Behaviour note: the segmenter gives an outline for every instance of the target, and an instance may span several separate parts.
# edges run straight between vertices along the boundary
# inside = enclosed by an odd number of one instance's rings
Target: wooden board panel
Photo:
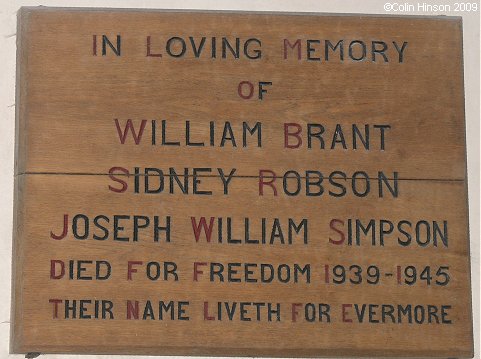
[[[469,296],[459,294],[469,292],[469,267],[467,263],[465,189],[463,183],[406,181],[401,184],[405,195],[398,199],[367,201],[351,196],[339,207],[337,199],[319,200],[280,198],[274,201],[270,198],[258,200],[256,179],[232,180],[231,197],[236,198],[237,206],[231,206],[232,199],[218,194],[206,200],[180,195],[141,198],[133,193],[118,198],[104,191],[107,176],[81,176],[40,175],[27,177],[23,186],[26,193],[22,234],[24,249],[22,312],[23,345],[43,351],[99,351],[131,352],[143,347],[147,352],[157,352],[164,346],[171,347],[166,352],[193,353],[193,348],[183,347],[184,339],[189,338],[189,346],[204,348],[238,348],[238,353],[273,353],[274,348],[297,349],[299,355],[339,351],[346,353],[400,353],[422,355],[441,353],[461,355],[470,351],[470,315]],[[449,324],[403,324],[395,323],[376,324],[343,322],[342,304],[419,305],[449,306]],[[414,228],[410,231],[414,240],[407,246],[401,246],[398,237],[404,242],[408,239],[397,230],[385,237],[383,246],[379,245],[379,227],[375,232],[377,245],[372,245],[372,237],[361,235],[360,246],[333,245],[328,239],[339,240],[341,236],[329,226],[332,219],[343,220],[347,226],[335,226],[346,234],[348,219],[360,219],[364,225],[374,218],[377,228],[381,219],[397,224],[404,220],[413,223],[448,223],[448,246],[433,237],[427,245],[426,227],[421,224],[418,244]],[[242,322],[237,313],[232,321],[204,321],[204,302],[210,302],[209,317],[215,314],[217,302],[281,302],[281,322],[269,322],[265,310],[259,322]],[[60,304],[58,317],[52,326],[53,306],[49,299],[105,299],[114,302],[114,320],[66,320]],[[149,299],[155,304],[160,300],[188,301],[189,321],[159,321],[155,310],[156,320],[126,320],[126,300],[144,302]],[[50,260],[104,260],[111,264],[112,272],[109,280],[89,280],[49,279]],[[95,240],[93,235],[104,236],[103,230],[93,224],[94,218],[104,214],[111,221],[98,220],[112,234],[114,228],[114,215],[147,216],[153,225],[155,215],[163,225],[168,215],[172,219],[170,242],[165,241],[165,231],[159,230],[159,242],[155,242],[152,227],[140,230],[137,242],[133,237],[133,218],[119,220],[119,238],[130,238],[126,241],[114,240],[111,234],[106,240]],[[286,263],[289,267],[310,265],[310,283],[305,275],[300,275],[296,284],[293,271],[288,282],[287,272],[268,283],[262,283],[260,268],[250,267],[252,283],[244,281],[245,270],[238,266],[232,278],[241,282],[228,282],[228,263],[270,264],[276,267]],[[325,303],[331,305],[331,323],[305,321],[301,308],[296,323],[292,323],[292,303]],[[325,275],[325,264],[332,268],[336,265],[359,265],[363,270],[363,283],[333,283],[333,272],[328,284]],[[445,281],[442,275],[434,275],[430,285],[420,278],[412,285],[406,284],[405,269],[414,265],[419,271],[429,265],[435,273],[441,266],[449,266],[450,282],[446,285],[435,285]],[[250,219],[250,240],[262,240],[261,218],[266,218],[267,233],[271,235],[274,219],[278,217],[286,245],[278,238],[271,244],[251,244],[245,242],[245,217]],[[146,276],[147,262],[176,262],[178,281],[174,278],[151,280]],[[201,216],[216,218],[210,244],[202,233],[196,243],[191,217],[198,221]],[[198,265],[198,281],[193,281],[195,263],[224,263],[223,283],[218,275],[210,282],[208,265]],[[292,244],[288,244],[289,219],[298,224],[307,218],[308,244],[304,244],[304,231],[292,236]],[[376,266],[382,273],[378,284],[368,284],[365,272],[368,266]],[[50,238],[51,231],[57,235],[62,232],[64,213],[69,215],[69,232],[63,240],[55,241]],[[226,221],[231,217],[233,238],[244,243],[226,243]],[[218,243],[218,217],[223,219],[224,243]],[[131,267],[137,270],[128,281],[128,261],[144,261]],[[44,212],[37,210],[53,199],[59,205]],[[85,234],[85,218],[78,215],[88,216],[90,225],[87,239],[77,239]],[[356,320],[354,309],[348,307],[344,320]],[[83,264],[87,269],[83,276],[96,275],[92,264]],[[65,344],[65,332],[72,330],[72,335],[70,344]],[[397,276],[397,266],[403,267],[400,285]],[[380,321],[380,308],[372,318]],[[208,178],[206,187],[218,179]],[[60,275],[60,265],[56,266],[55,275]],[[416,351],[411,352],[404,347],[408,344]],[[253,318],[252,307],[246,317]],[[77,222],[75,233],[70,226]],[[266,268],[266,281],[271,278]],[[248,209],[256,202],[256,210]],[[380,348],[378,343],[389,343]],[[157,273],[153,266],[151,276]],[[102,266],[100,275],[106,274]]]
[[[459,18],[361,16],[24,8],[19,12],[14,248],[11,352],[287,356],[378,356],[473,357],[463,93],[461,23]]]
[[[119,12],[97,11],[83,15],[76,11],[30,12],[22,30],[27,42],[24,55],[29,77],[24,87],[26,112],[23,117],[28,124],[24,137],[27,145],[18,172],[106,173],[111,166],[120,163],[126,167],[154,165],[196,167],[201,157],[203,167],[223,167],[235,157],[239,175],[258,175],[259,166],[264,166],[266,153],[282,156],[283,160],[276,164],[280,171],[321,167],[332,172],[352,160],[366,170],[398,171],[404,178],[463,179],[465,171],[461,28],[460,19],[339,16],[298,16],[201,13],[176,15],[170,12]],[[121,56],[100,56],[101,43],[98,39],[99,56],[92,56],[92,34],[107,34],[115,44],[116,34],[122,34]],[[270,81],[264,100],[242,100],[237,93],[240,81]],[[129,134],[124,145],[120,145],[115,118],[123,131],[127,120],[131,118],[138,132],[142,120],[146,120],[145,131],[137,147]],[[284,123],[294,123],[302,126],[303,143],[298,149],[284,147]],[[307,56],[307,40],[312,40],[312,57],[324,57],[325,39],[336,45],[339,40],[344,40],[344,61],[340,60],[339,50],[329,51],[330,61],[308,61]],[[257,147],[257,136],[247,136],[247,147],[242,147],[242,122],[262,124],[262,147]],[[186,40],[186,54],[180,58],[169,57],[166,51],[167,41],[175,36]],[[370,125],[370,149],[366,150],[358,138],[357,149],[353,149],[352,124],[364,131],[364,125]],[[312,138],[312,149],[307,149],[307,123],[324,125],[324,151],[316,138]],[[259,39],[263,56],[257,60],[247,59],[242,50],[248,39]],[[362,40],[366,47],[366,61],[354,61],[349,58],[349,43]],[[241,53],[237,60],[228,52],[222,60],[222,37],[234,42],[239,37]],[[378,54],[374,63],[371,59],[372,41],[385,41],[387,62]],[[228,140],[220,147],[226,120],[231,123],[237,147]],[[191,120],[191,142],[205,142],[205,147],[186,146],[185,123]],[[331,150],[337,123],[345,133],[345,147],[338,141]],[[206,37],[203,53],[195,59],[189,37],[198,45]],[[301,61],[297,57],[297,50],[286,45],[287,59],[284,59],[284,38],[293,44],[300,39]],[[180,142],[182,146],[162,146],[162,120],[166,121],[165,141]],[[151,54],[163,54],[162,58],[146,56],[147,35],[151,37]],[[210,121],[215,121],[214,147],[210,146]],[[385,150],[381,150],[381,130],[375,126],[386,125],[384,144]],[[212,37],[216,37],[217,58],[211,59]],[[406,42],[402,64],[393,42],[400,48]],[[152,145],[152,120],[156,120],[156,146]],[[251,54],[260,47],[251,41],[247,51]],[[353,45],[353,55],[358,56],[359,45]],[[296,138],[290,138],[289,145],[296,145]],[[58,154],[64,152],[71,154],[59,159]],[[178,41],[171,46],[178,52]],[[424,141],[428,135],[430,139],[428,147]]]

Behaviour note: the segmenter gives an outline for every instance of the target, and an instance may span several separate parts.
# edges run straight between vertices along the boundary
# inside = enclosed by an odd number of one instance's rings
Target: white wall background
[[[30,0],[0,0],[0,189],[0,358],[23,358],[23,355],[9,355],[10,298],[12,230],[15,102],[16,24],[16,13],[20,6],[35,6],[118,7],[170,9],[205,9],[306,12],[357,13],[421,15],[446,15],[463,17],[464,37],[464,57],[468,168],[472,277],[474,318],[475,358],[480,358],[480,129],[480,12],[415,12],[402,13],[383,10],[386,2],[393,3],[397,0],[242,0],[72,0]],[[41,355],[43,359],[104,358],[124,359],[128,357],[120,356]],[[421,3],[442,5],[450,4],[452,9],[457,1],[445,0],[398,0],[399,4],[409,3],[415,5]],[[457,0],[467,2],[477,2],[479,7],[479,0]]]

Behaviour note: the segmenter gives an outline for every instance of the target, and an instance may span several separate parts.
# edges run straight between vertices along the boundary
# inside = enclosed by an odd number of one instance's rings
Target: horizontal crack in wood
[[[85,173],[81,172],[77,173],[55,172],[25,172],[23,173],[15,174],[15,177],[19,176],[34,175],[70,176],[111,176],[107,173]],[[397,178],[397,180],[406,181],[427,181],[450,182],[465,182],[464,178],[459,179],[453,178],[454,179],[444,178],[445,179],[437,178]],[[114,173],[114,177],[132,177],[137,176],[142,177],[147,175],[143,173],[135,174]],[[233,175],[232,178],[238,178],[257,179],[261,176],[253,175]],[[196,175],[197,178],[219,178],[222,176],[216,175]],[[352,177],[331,176],[329,178],[352,180]],[[194,175],[190,174],[186,176],[183,174],[177,174],[176,177],[194,177]],[[166,177],[175,176],[165,172],[162,176]],[[160,175],[152,173],[147,176],[151,177],[156,177]],[[376,180],[379,178],[373,177],[368,177],[365,179]],[[273,176],[266,175],[261,178],[273,178]],[[299,179],[306,179],[306,176],[300,176]],[[394,178],[386,177],[389,180],[394,180]],[[328,179],[329,176],[324,176],[323,179]],[[289,176],[288,177],[293,179],[297,177]],[[275,178],[281,178],[284,176],[278,176]]]

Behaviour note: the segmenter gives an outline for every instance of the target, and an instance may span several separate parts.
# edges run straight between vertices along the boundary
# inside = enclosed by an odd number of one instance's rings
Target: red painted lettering
[[[139,303],[138,301],[134,301],[132,304],[132,301],[128,300],[127,301],[127,318],[128,320],[135,319],[139,319]]]
[[[199,274],[203,274],[203,271],[198,269],[199,266],[204,266],[208,264],[205,262],[194,262],[194,270],[193,279],[194,281],[198,281],[198,276]]]
[[[204,302],[204,320],[215,320],[215,317],[209,315],[208,310],[209,304],[208,302]]]
[[[259,195],[263,196],[264,195],[264,191],[263,189],[264,185],[267,185],[273,189],[274,195],[275,196],[277,196],[277,190],[273,183],[276,179],[276,173],[270,170],[260,170],[259,173]],[[265,175],[270,174],[271,177],[266,180],[265,179],[264,174]]]
[[[146,43],[147,52],[146,55],[148,57],[162,57],[162,54],[160,53],[156,53],[158,54],[151,53],[151,36],[147,36]]]
[[[214,217],[210,217],[210,221],[208,227],[207,225],[205,217],[201,217],[198,225],[195,217],[191,217],[192,227],[193,229],[196,242],[198,242],[200,238],[200,234],[202,229],[203,229],[207,240],[210,244],[212,232],[213,229]]]
[[[243,81],[239,83],[238,88],[238,93],[240,97],[244,99],[248,99],[252,98],[254,91],[254,86],[251,82],[247,81]],[[249,89],[247,95],[244,95],[243,90],[244,85],[247,85]]]
[[[114,119],[119,137],[121,144],[125,144],[125,142],[129,131],[129,129],[132,134],[132,136],[136,145],[138,145],[139,144],[142,137],[143,132],[147,122],[147,120],[142,120],[138,134],[136,132],[132,123],[132,119],[128,119],[123,132],[122,131],[118,119]]]
[[[132,280],[132,273],[136,273],[137,271],[137,269],[133,268],[133,265],[141,265],[144,263],[141,261],[128,261],[128,265],[127,278],[128,280]]]
[[[297,148],[301,146],[302,144],[302,139],[300,135],[302,131],[302,127],[298,124],[294,123],[285,123],[284,126],[284,148]],[[290,144],[289,141],[289,137],[293,137],[297,140],[297,144]],[[293,127],[297,129],[293,132],[289,132],[291,127]]]
[[[49,303],[53,303],[53,319],[59,318],[58,317],[58,304],[63,302],[63,300],[59,299],[49,299]]]
[[[296,46],[297,48],[297,55],[299,61],[301,58],[301,41],[302,40],[298,39],[293,43],[295,44],[291,44],[288,39],[284,39],[284,59],[287,59],[287,48],[294,49]]]
[[[63,261],[59,260],[51,260],[51,264],[50,277],[52,279],[58,279],[62,278],[65,274],[65,265]],[[60,273],[58,274],[56,270],[58,266],[57,265],[57,264],[60,265]]]
[[[128,170],[124,168],[120,167],[111,167],[109,171],[109,178],[113,181],[120,183],[123,186],[120,188],[116,188],[109,185],[108,187],[110,191],[121,193],[125,192],[127,190],[128,186],[127,182],[119,178],[114,176],[115,172],[121,172],[126,175],[129,176],[130,174]]]
[[[297,320],[298,312],[297,308],[300,307],[302,307],[302,304],[300,303],[292,303],[291,307],[292,317],[292,322],[296,322]]]
[[[333,244],[340,245],[344,243],[345,239],[345,234],[339,229],[335,227],[335,224],[341,224],[343,227],[345,222],[339,219],[332,219],[330,222],[329,227],[334,231],[339,234],[340,238],[339,240],[333,240],[330,236],[329,238],[329,242]]]
[[[93,52],[93,56],[97,56],[97,35],[93,35],[93,49],[92,47]]]
[[[348,312],[347,313],[347,308],[352,308],[352,304],[342,304],[342,320],[343,322],[352,323],[352,319],[347,318]]]
[[[60,240],[66,237],[66,236],[68,232],[68,214],[64,214],[63,217],[63,229],[61,234],[59,235],[55,235],[51,230],[50,234],[51,238],[55,240]]]

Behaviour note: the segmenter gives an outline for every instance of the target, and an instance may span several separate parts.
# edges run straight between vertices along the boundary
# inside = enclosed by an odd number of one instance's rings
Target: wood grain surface
[[[17,106],[11,352],[318,357],[325,356],[473,357],[462,57],[462,26],[460,18],[260,13],[151,11],[105,9],[21,8],[18,21]]]

